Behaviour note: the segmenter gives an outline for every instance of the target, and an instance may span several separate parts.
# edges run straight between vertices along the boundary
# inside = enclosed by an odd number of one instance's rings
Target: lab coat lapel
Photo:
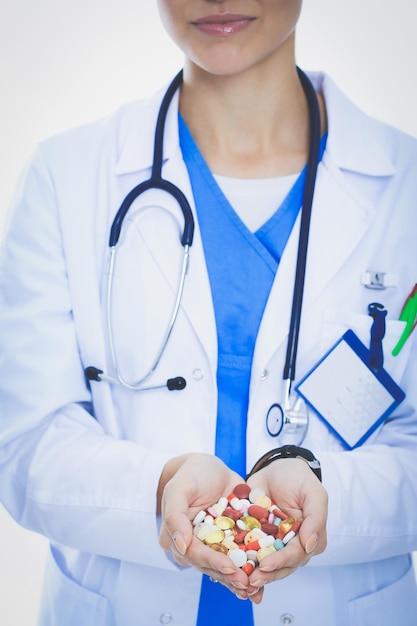
[[[321,163],[318,174],[313,207],[307,258],[307,265],[303,304],[303,312],[307,311],[320,295],[364,236],[375,213],[373,206],[353,198],[346,187],[343,174],[336,167],[331,171]],[[261,372],[277,348],[287,339],[290,320],[298,243],[300,216],[299,216],[281,260],[265,311],[258,335],[254,358],[254,372]]]
[[[181,307],[195,331],[215,370],[217,359],[217,340],[214,313],[211,296],[211,292],[199,228],[196,218],[196,212],[187,172],[179,153],[167,162],[163,169],[163,175],[165,179],[171,181],[181,189],[189,201],[195,220],[195,226],[193,243],[191,247],[188,267]],[[179,277],[179,265],[176,260],[181,249],[180,232],[168,238],[162,235],[154,219],[150,218],[140,222],[141,234],[148,250],[155,260],[158,268],[168,282],[173,293],[177,293]],[[182,215],[175,200],[163,192],[156,190],[147,193],[146,206],[162,207],[174,216],[182,230],[183,224]],[[152,208],[150,215],[157,210]]]
[[[164,136],[164,158],[162,175],[167,180],[171,181],[181,189],[189,201],[195,220],[194,240],[190,250],[190,260],[182,303],[182,308],[187,316],[206,352],[215,370],[217,363],[217,338],[215,320],[210,287],[200,233],[198,225],[191,187],[186,167],[183,161],[179,145],[178,126],[178,94],[175,94],[167,115]],[[116,168],[116,174],[120,176],[130,174],[148,176],[152,162],[155,122],[165,88],[146,103],[146,107],[137,115],[134,110],[121,139],[122,148]],[[176,293],[178,285],[178,267],[173,263],[174,245],[178,248],[181,242],[174,240],[167,245],[165,240],[159,237],[150,219],[147,226],[143,226],[143,235],[150,252],[154,255],[160,270]],[[149,205],[162,206],[178,218],[178,205],[170,196],[158,191],[149,191],[140,202]]]

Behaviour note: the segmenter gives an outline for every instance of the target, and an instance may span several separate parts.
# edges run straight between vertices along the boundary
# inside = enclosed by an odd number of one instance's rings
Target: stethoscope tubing
[[[107,329],[110,357],[113,369],[115,375],[110,382],[118,382],[123,386],[134,391],[140,390],[144,391],[150,389],[162,387],[167,385],[162,385],[155,387],[146,388],[142,387],[143,383],[154,373],[157,368],[168,343],[176,321],[180,307],[184,290],[185,280],[188,269],[189,259],[189,246],[185,244],[183,255],[180,277],[175,300],[165,334],[155,358],[147,373],[141,378],[133,382],[129,382],[122,376],[118,362],[114,339],[112,307],[112,294],[114,279],[114,273],[116,254],[116,248],[114,245],[110,250],[108,265],[108,275],[106,295],[106,309]]]
[[[109,253],[106,304],[107,331],[108,335],[110,357],[114,374],[111,382],[116,382],[133,391],[146,390],[142,385],[155,371],[165,350],[174,327],[180,307],[184,290],[185,280],[189,264],[190,248],[193,242],[195,224],[193,214],[188,200],[183,192],[171,182],[162,178],[164,131],[168,110],[175,93],[181,85],[183,78],[182,69],[171,82],[163,98],[158,114],[155,131],[153,160],[150,178],[140,183],[129,192],[118,209],[112,224],[109,237]],[[182,212],[184,222],[181,237],[181,244],[183,248],[183,256],[179,281],[175,300],[166,331],[154,360],[146,374],[141,378],[133,382],[129,382],[123,377],[119,366],[114,339],[112,307],[112,302],[114,271],[116,259],[116,251],[125,217],[135,200],[144,193],[157,188],[174,198]],[[184,388],[180,385],[172,388]]]
[[[162,178],[163,149],[164,131],[169,106],[176,92],[182,83],[183,77],[182,69],[175,77],[170,84],[164,96],[159,111],[155,131],[153,162],[152,166],[151,175],[149,179],[140,183],[129,192],[123,201],[113,221],[110,232],[109,241],[109,247],[112,248],[116,245],[119,239],[124,219],[131,206],[138,196],[152,189],[158,189],[163,191],[175,198],[182,211],[184,219],[184,226],[181,238],[181,245],[191,247],[193,242],[194,230],[194,217],[188,200],[183,192],[175,185],[169,181]]]
[[[290,323],[286,355],[283,376],[285,383],[285,404],[288,404],[291,389],[291,385],[295,378],[295,374],[304,289],[309,235],[312,207],[319,160],[320,144],[320,113],[316,93],[308,77],[297,67],[298,76],[302,84],[307,101],[309,113],[309,153],[303,197],[298,248]]]

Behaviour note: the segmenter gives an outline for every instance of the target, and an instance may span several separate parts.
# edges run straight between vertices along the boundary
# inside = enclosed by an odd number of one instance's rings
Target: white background
[[[19,173],[37,141],[66,128],[106,115],[121,103],[149,94],[170,78],[181,65],[181,55],[167,38],[159,24],[154,0],[71,0],[1,0],[0,35],[0,229],[4,220]],[[298,36],[298,63],[305,69],[323,69],[329,72],[350,97],[367,112],[417,136],[417,72],[416,4],[408,0],[305,0]],[[0,625],[5,626],[31,626],[35,624],[47,541],[33,533],[22,529],[0,507]]]

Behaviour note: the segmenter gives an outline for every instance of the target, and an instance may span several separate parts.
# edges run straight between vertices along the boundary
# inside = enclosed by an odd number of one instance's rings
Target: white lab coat
[[[40,625],[134,626],[166,624],[194,626],[198,604],[200,576],[195,570],[179,568],[158,545],[158,520],[155,515],[155,492],[162,466],[169,458],[187,451],[214,452],[216,407],[216,333],[209,285],[197,223],[182,308],[168,347],[150,383],[183,374],[188,386],[181,393],[164,390],[134,393],[99,382],[86,386],[83,369],[91,365],[110,371],[104,309],[108,233],[114,214],[128,190],[149,175],[156,115],[161,96],[128,105],[109,118],[60,135],[41,144],[22,179],[3,252],[2,342],[0,379],[1,407],[0,498],[18,522],[51,538],[51,548]],[[384,346],[385,366],[408,395],[395,413],[361,448],[349,452],[314,414],[304,444],[322,461],[323,480],[330,497],[328,550],[288,578],[267,587],[263,603],[254,609],[256,625],[287,623],[299,626],[378,626],[383,623],[416,626],[417,600],[410,553],[417,548],[417,366],[415,338],[408,341],[398,357],[389,355],[405,325],[397,320],[403,301],[417,280],[417,141],[364,116],[326,76],[311,76],[325,97],[328,113],[329,142],[319,169],[312,220],[297,373],[299,379],[349,327],[367,344],[369,337],[368,303],[378,300],[389,310]],[[180,216],[173,200],[153,190],[134,205],[123,239],[116,275],[114,325],[120,359],[127,375],[135,376],[149,361],[155,315],[168,312],[178,277]],[[282,372],[288,332],[298,232],[297,222],[281,260],[256,343],[251,382],[248,421],[248,469],[267,450],[280,445],[264,429],[267,407],[280,399]],[[164,176],[183,190],[194,207],[187,174],[178,144],[176,103],[169,110],[164,145]],[[374,292],[361,284],[361,275],[368,269],[396,276],[397,286]]]

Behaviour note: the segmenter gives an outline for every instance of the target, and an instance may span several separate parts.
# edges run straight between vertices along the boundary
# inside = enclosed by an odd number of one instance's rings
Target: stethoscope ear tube
[[[173,183],[162,178],[163,149],[164,131],[167,114],[169,106],[176,91],[181,85],[183,78],[182,69],[175,77],[168,88],[161,103],[159,111],[155,130],[154,149],[153,161],[151,175],[149,179],[140,183],[127,194],[116,214],[111,227],[109,239],[109,248],[115,247],[119,239],[124,219],[134,201],[142,194],[151,189],[158,189],[165,192],[173,197],[177,202],[182,212],[184,220],[184,226],[181,241],[182,246],[191,246],[193,241],[194,229],[194,219],[190,205],[184,193]]]
[[[142,194],[149,190],[158,189],[167,193],[174,197],[182,211],[184,219],[184,225],[181,240],[182,246],[191,246],[193,241],[194,229],[194,221],[191,208],[187,199],[183,192],[171,182],[158,177],[159,178],[152,178],[141,183],[131,190],[125,198],[116,214],[111,227],[108,244],[109,248],[113,248],[117,245],[121,232],[124,219],[134,201]]]
[[[317,97],[314,88],[309,79],[297,66],[297,71],[307,99],[309,114],[309,124],[310,128],[309,139],[309,157],[307,167],[302,207],[299,239],[291,315],[286,356],[283,375],[283,380],[290,381],[289,388],[295,377],[295,369],[298,345],[305,277],[309,234],[312,206],[319,159],[320,145],[320,114]]]

